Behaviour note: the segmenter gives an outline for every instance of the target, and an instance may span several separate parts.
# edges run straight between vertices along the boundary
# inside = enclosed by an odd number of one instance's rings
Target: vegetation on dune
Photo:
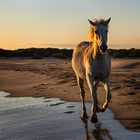
[[[24,57],[22,58],[27,57],[29,57],[35,59],[39,59],[47,57],[61,58],[63,59],[67,58],[71,58],[72,56],[72,52],[73,52],[72,48],[71,50],[66,49],[50,48],[31,48],[27,49],[23,49],[13,50],[8,50],[0,49],[0,57]]]
[[[132,49],[117,49],[119,50],[113,49],[109,49],[108,51],[110,55],[114,58],[119,58],[132,57],[140,57],[140,49],[130,48]]]
[[[8,58],[11,57],[20,57],[24,58],[24,57],[26,58],[27,57],[35,59],[47,58],[52,57],[57,58],[66,59],[68,58],[69,60],[72,56],[72,54],[73,50],[71,49],[68,50],[68,49],[49,48],[29,48],[27,49],[10,50],[8,50],[0,49],[0,57]],[[140,49],[137,49],[133,48],[128,50],[124,49],[118,49],[120,50],[112,49],[108,49],[108,51],[112,58],[117,58],[134,57],[140,57]]]

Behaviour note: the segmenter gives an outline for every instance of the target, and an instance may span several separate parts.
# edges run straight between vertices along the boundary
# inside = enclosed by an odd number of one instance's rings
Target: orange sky
[[[105,2],[104,0],[70,0],[72,1],[64,0],[29,0],[6,0],[4,1],[0,1],[0,22],[1,20],[0,29],[0,48],[7,49],[13,49],[35,47],[46,47],[50,46],[53,47],[72,48],[81,41],[89,39],[88,38],[89,22],[86,20],[98,17],[106,18],[113,17],[110,23],[109,34],[109,38],[108,42],[111,48],[117,48],[117,44],[119,48],[132,48],[131,47],[139,48],[140,42],[140,30],[139,26],[140,24],[140,20],[137,16],[137,13],[140,13],[140,7],[139,9],[140,2],[136,0],[124,0],[124,4],[121,3],[121,0],[109,0]]]

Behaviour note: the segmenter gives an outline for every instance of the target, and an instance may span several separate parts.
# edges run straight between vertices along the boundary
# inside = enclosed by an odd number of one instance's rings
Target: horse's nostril
[[[108,46],[105,44],[101,46],[101,50],[104,52],[106,52]]]

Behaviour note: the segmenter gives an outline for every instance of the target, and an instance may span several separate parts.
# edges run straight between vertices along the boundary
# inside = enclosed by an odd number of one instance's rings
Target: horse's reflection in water
[[[95,124],[95,128],[90,128],[89,130],[88,125],[88,120],[82,120],[84,128],[85,128],[86,136],[86,140],[113,140],[113,139],[109,133],[109,131],[105,128],[102,127],[101,123],[99,123]]]
[[[82,120],[86,133],[86,140],[90,140],[89,132],[88,127],[88,120],[86,119],[87,120]]]

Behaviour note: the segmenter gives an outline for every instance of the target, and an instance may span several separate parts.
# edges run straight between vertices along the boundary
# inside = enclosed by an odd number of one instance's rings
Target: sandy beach
[[[0,59],[0,91],[5,91],[11,93],[11,97],[57,97],[65,101],[73,102],[80,101],[79,90],[77,86],[76,79],[73,71],[71,67],[71,60],[51,59],[46,59],[36,60],[26,59],[4,60]],[[140,131],[140,59],[113,59],[112,62],[112,68],[110,78],[111,83],[112,99],[111,104],[110,102],[109,107],[115,115],[115,118],[118,120],[127,128],[134,131]],[[98,99],[103,102],[105,95],[103,87],[100,84],[98,91]],[[91,102],[89,90],[85,83],[86,93],[86,101]]]

